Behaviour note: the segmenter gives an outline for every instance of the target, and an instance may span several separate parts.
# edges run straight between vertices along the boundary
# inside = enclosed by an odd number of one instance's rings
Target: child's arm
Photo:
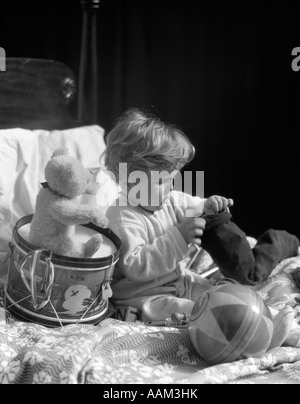
[[[207,200],[203,198],[191,196],[192,195],[183,192],[173,191],[170,199],[176,213],[177,219],[179,223],[186,218],[198,217],[204,214],[205,205]]]
[[[135,212],[129,210],[122,213],[121,220],[108,210],[108,215],[110,222],[110,226],[122,241],[122,246],[120,260],[118,264],[124,276],[131,280],[144,282],[153,280],[174,271],[178,263],[183,260],[188,251],[188,247],[181,233],[177,227],[173,227],[163,235],[155,239],[152,243],[148,242],[148,236],[145,225]]]
[[[232,199],[228,199],[224,197],[215,195],[205,199],[198,197],[194,197],[186,193],[176,192],[172,192],[171,200],[179,216],[179,222],[184,218],[198,217],[204,214],[214,214],[230,208],[234,203]]]

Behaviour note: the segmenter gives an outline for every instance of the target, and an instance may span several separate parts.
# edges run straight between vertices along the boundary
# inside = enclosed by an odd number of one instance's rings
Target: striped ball
[[[270,345],[273,334],[273,325],[272,316],[268,307],[261,297],[254,291],[248,287],[237,284],[230,283],[217,286],[202,295],[200,299],[196,302],[191,315],[191,319],[189,327],[189,331],[192,342],[200,357],[208,363],[212,365],[231,362],[245,358],[258,356],[265,353]]]

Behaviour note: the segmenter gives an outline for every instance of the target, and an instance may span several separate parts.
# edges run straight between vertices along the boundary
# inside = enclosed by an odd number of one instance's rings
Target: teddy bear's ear
[[[52,156],[52,158],[54,158],[60,156],[69,155],[69,150],[65,148],[57,148],[59,149],[55,150]]]

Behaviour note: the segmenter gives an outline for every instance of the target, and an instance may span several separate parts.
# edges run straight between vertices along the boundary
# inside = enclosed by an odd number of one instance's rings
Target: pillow
[[[41,154],[41,162],[39,173],[43,172],[45,166],[53,153],[53,151],[59,147],[63,147],[68,149],[71,155],[79,159],[85,168],[90,169],[96,169],[100,167],[100,158],[105,149],[104,134],[104,130],[95,124],[94,126],[90,126],[64,130],[57,130],[51,131],[37,130],[33,131],[36,136],[37,134],[38,142],[38,147]]]
[[[104,131],[100,126],[95,125],[63,130],[46,131],[44,130],[28,130],[19,128],[3,130],[0,130],[0,210],[1,208],[1,201],[10,207],[11,215],[11,221],[7,224],[2,224],[0,231],[0,252],[7,249],[7,242],[10,241],[12,228],[18,219],[34,212],[36,197],[40,189],[40,183],[44,181],[44,169],[54,150],[61,147],[68,148],[70,153],[80,160],[87,169],[96,170],[100,169],[100,164],[99,160],[105,149],[104,135]]]

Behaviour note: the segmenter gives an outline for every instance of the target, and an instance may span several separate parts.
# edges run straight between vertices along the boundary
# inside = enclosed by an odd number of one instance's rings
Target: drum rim
[[[114,265],[118,260],[120,255],[121,241],[117,235],[109,228],[105,229],[101,228],[97,226],[92,223],[89,223],[82,226],[98,232],[108,238],[114,244],[116,248],[116,252],[107,257],[87,258],[82,258],[68,257],[55,254],[50,253],[52,251],[46,251],[41,254],[42,259],[48,258],[52,254],[52,255],[51,260],[55,265],[64,266],[69,266],[82,269],[86,267],[91,268],[97,268],[101,267],[105,265]],[[34,214],[22,217],[18,220],[13,229],[13,238],[16,243],[21,242],[22,244],[29,252],[37,249],[37,248],[24,239],[20,234],[18,230],[27,224],[31,223]]]
[[[84,324],[92,324],[100,321],[108,313],[109,309],[109,304],[110,303],[106,302],[99,312],[90,316],[79,318],[74,317],[73,319],[65,318],[59,318],[59,320],[54,316],[44,315],[37,311],[33,311],[18,304],[14,300],[8,293],[7,296],[8,300],[13,304],[7,311],[13,315],[21,316],[24,320],[33,322],[37,324],[51,326],[58,326],[61,324],[65,325]]]

